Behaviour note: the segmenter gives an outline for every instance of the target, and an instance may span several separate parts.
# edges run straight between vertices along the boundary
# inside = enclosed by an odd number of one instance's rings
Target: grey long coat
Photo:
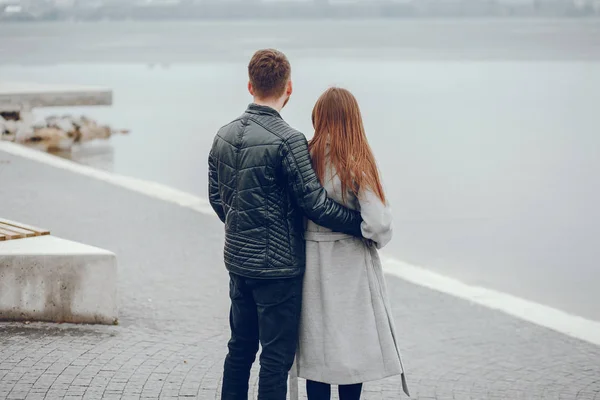
[[[303,298],[298,350],[295,364],[292,370],[292,379],[297,376],[315,381],[336,384],[352,384],[376,380],[402,374],[403,390],[408,394],[406,382],[381,264],[377,249],[386,245],[392,237],[392,222],[390,209],[370,190],[362,190],[357,197],[350,193],[342,200],[340,179],[329,168],[324,186],[331,198],[355,210],[360,210],[363,218],[362,233],[366,240],[335,232],[308,221],[306,231],[306,270],[304,279]],[[293,379],[291,392],[293,400],[296,390]]]

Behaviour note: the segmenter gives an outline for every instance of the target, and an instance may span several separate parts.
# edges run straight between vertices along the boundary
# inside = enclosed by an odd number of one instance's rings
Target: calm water
[[[245,90],[247,58],[256,47],[275,46],[285,50],[292,60],[295,94],[282,116],[311,137],[310,111],[318,95],[331,84],[352,89],[361,105],[369,138],[380,164],[396,220],[397,234],[387,254],[466,281],[505,291],[600,321],[600,245],[600,106],[600,25],[599,21],[426,22],[360,22],[162,24],[0,25],[0,70],[0,79],[60,83],[100,84],[114,88],[113,107],[50,111],[82,112],[119,127],[132,129],[132,134],[73,153],[76,160],[127,175],[154,180],[206,197],[206,156],[216,129],[241,113],[250,100]]]

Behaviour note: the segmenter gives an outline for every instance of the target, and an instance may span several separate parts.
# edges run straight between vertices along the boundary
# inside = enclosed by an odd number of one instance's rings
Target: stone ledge
[[[117,295],[117,262],[115,254],[102,249],[50,236],[37,237],[10,241],[0,243],[0,320],[114,324],[118,318]]]
[[[0,81],[0,111],[20,111],[24,105],[30,108],[43,107],[70,106],[83,106],[112,105],[112,91],[106,88],[85,86],[69,85],[51,85],[47,84],[4,82]]]

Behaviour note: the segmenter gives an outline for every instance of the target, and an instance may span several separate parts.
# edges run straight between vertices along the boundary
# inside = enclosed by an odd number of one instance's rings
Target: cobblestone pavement
[[[55,235],[110,249],[119,256],[120,326],[79,326],[66,324],[0,323],[0,399],[218,399],[222,365],[228,336],[227,319],[227,277],[221,259],[222,228],[215,218],[149,198],[100,182],[0,153],[0,213],[4,217],[49,227]],[[503,399],[510,400],[541,399],[545,400],[600,399],[600,348],[482,307],[389,277],[388,284],[414,399],[463,400]],[[398,378],[366,384],[364,399],[369,400],[404,399]],[[256,374],[252,378],[252,393],[256,395]]]

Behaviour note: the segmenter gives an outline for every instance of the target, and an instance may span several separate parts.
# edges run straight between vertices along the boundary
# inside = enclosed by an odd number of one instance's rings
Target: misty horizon
[[[172,19],[266,19],[280,18],[315,19],[412,18],[461,17],[590,17],[600,15],[600,0],[435,0],[424,2],[413,0],[358,0],[352,1],[332,0],[156,0],[0,0],[0,22],[5,21],[94,20],[115,20],[132,19],[149,20]]]

